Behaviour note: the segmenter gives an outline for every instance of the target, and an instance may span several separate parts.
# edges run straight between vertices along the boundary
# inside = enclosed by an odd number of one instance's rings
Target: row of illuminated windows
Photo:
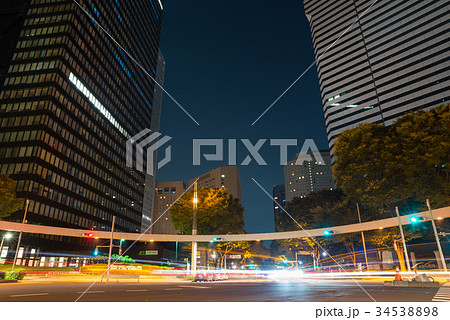
[[[164,194],[168,194],[170,193],[175,194],[176,192],[176,187],[164,187]],[[163,188],[157,188],[157,194],[162,194],[163,192]]]
[[[47,46],[55,44],[64,43],[64,37],[60,36],[56,37],[51,37],[47,38],[35,39],[26,40],[24,39],[19,41],[16,48],[20,49],[27,48],[35,48],[39,46]]]
[[[21,37],[29,37],[38,36],[57,33],[64,32],[68,31],[68,25],[54,25],[56,26],[52,26],[44,27],[27,29],[23,29],[21,33]]]
[[[58,15],[50,15],[33,18],[28,18],[24,23],[24,27],[29,26],[41,24],[45,24],[58,22],[67,20],[69,16],[69,14],[60,14]]]
[[[9,127],[21,127],[26,126],[37,125],[41,124],[45,122],[45,116],[37,115],[29,115],[31,116],[23,117],[7,117],[9,118],[3,117],[5,118],[0,119],[0,123],[2,128]],[[16,141],[18,140],[13,140],[9,137],[11,133],[13,135],[17,134],[16,133],[12,133],[6,132],[5,135],[4,142],[12,141]]]
[[[5,82],[5,86],[10,85],[31,84],[41,84],[45,82],[49,82],[51,81],[54,74],[50,73],[45,74],[27,75],[22,76],[18,76],[14,77],[14,76],[6,78]],[[34,88],[32,89],[27,89],[28,91],[33,90],[37,90]],[[23,95],[28,97],[28,94]]]
[[[38,131],[34,130],[30,131],[7,132],[0,132],[0,143],[4,142],[17,141],[32,141],[37,139],[38,137]]]
[[[48,6],[41,6],[37,7],[38,4],[35,0],[33,3],[34,8],[30,8],[28,11],[28,15],[41,14],[46,14],[56,12],[66,11],[72,9],[74,5],[73,3],[58,4],[54,2],[46,2],[50,5]]]
[[[34,88],[7,90],[3,90],[0,94],[0,99],[9,99],[22,98],[31,97],[42,96],[50,94],[52,92],[52,88],[50,87],[37,87],[39,88]],[[45,79],[45,75],[43,75],[44,77]]]
[[[10,73],[35,71],[50,69],[54,69],[57,62],[58,61],[41,61],[43,62],[26,63],[11,65],[9,69]]]
[[[43,49],[33,50],[21,51],[14,53],[13,57],[13,61],[23,60],[28,59],[33,59],[49,57],[56,56],[60,54],[61,48],[51,48],[47,49]],[[9,71],[10,73],[12,70],[13,64],[11,64]]]

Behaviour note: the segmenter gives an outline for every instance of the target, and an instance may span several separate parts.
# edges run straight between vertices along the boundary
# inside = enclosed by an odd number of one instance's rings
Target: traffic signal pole
[[[364,233],[365,232],[361,231],[362,240],[364,251],[365,258],[366,264],[366,270],[369,271],[369,267],[367,254],[365,240]],[[359,221],[359,223],[361,223],[361,219],[359,205],[357,202],[357,209]]]
[[[402,241],[405,255],[405,258],[407,266],[408,272],[411,272],[411,268],[409,259],[406,245],[405,238],[403,230],[399,213],[398,207],[395,208],[399,223],[399,227],[401,232]]]
[[[113,244],[114,224],[115,226],[115,216],[113,216],[111,232],[111,235],[109,249],[108,262],[107,275],[111,274],[110,273],[111,259]]]
[[[22,235],[22,233],[24,232],[20,231],[18,241],[16,250],[13,262],[11,271],[15,271],[14,270],[16,263],[18,255],[19,249],[20,251],[20,246]],[[26,205],[23,219],[22,224],[25,224],[26,222],[26,218],[29,204],[29,200],[26,200]]]
[[[426,203],[430,213],[431,221],[437,244],[440,256],[441,261],[443,266],[444,272],[447,272],[447,267],[445,259],[441,246],[434,219],[429,201],[429,199],[426,199]]]

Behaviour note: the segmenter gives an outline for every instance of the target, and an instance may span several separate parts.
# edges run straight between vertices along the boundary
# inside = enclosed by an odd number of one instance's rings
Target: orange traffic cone
[[[402,281],[402,277],[401,277],[399,268],[397,265],[396,268],[395,281]]]

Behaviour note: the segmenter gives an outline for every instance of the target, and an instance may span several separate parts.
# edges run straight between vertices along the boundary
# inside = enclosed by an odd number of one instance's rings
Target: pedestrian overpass
[[[396,216],[392,218],[383,219],[366,222],[345,225],[319,229],[302,230],[285,232],[241,234],[191,235],[155,234],[124,233],[114,232],[112,236],[110,231],[103,231],[80,229],[65,228],[39,225],[16,223],[14,222],[0,221],[0,230],[19,231],[27,233],[57,235],[71,237],[85,237],[88,232],[92,238],[108,239],[112,238],[118,240],[122,239],[134,241],[143,241],[148,242],[152,241],[163,242],[201,242],[224,241],[251,241],[274,240],[314,237],[336,234],[343,234],[380,229],[399,226],[399,220]],[[431,221],[431,216],[429,211],[425,211],[414,214],[400,216],[401,225],[407,225],[412,223],[410,218],[414,216],[421,221]],[[432,210],[434,220],[440,220],[450,217],[450,206]]]

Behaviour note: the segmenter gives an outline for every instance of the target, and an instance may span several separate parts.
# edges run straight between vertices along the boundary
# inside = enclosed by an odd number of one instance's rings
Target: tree
[[[382,212],[391,214],[396,206],[416,206],[425,210],[425,199],[429,198],[433,206],[445,206],[450,205],[450,176],[448,170],[450,162],[450,105],[443,105],[430,110],[407,114],[391,126],[387,127],[376,124],[363,124],[355,128],[342,132],[337,139],[334,154],[337,158],[334,168],[334,173],[338,186],[355,201],[363,203]]]
[[[14,191],[16,185],[15,181],[8,176],[4,174],[0,174],[0,219],[6,217],[20,209],[24,202],[20,199],[16,198],[16,195]]]
[[[239,200],[227,193],[225,189],[202,188],[197,191],[198,200],[197,211],[197,217],[198,221],[197,226],[198,234],[229,234],[243,233],[244,221],[244,209],[241,205]],[[171,207],[170,211],[174,227],[182,234],[192,234],[193,192],[189,192],[184,195]]]
[[[221,242],[217,243],[216,247],[217,247],[220,257],[220,267],[223,268],[224,266],[224,261],[226,256],[231,253],[237,253],[241,254],[244,258],[249,257],[249,253],[248,249],[251,247],[247,241],[232,241],[230,242]]]

